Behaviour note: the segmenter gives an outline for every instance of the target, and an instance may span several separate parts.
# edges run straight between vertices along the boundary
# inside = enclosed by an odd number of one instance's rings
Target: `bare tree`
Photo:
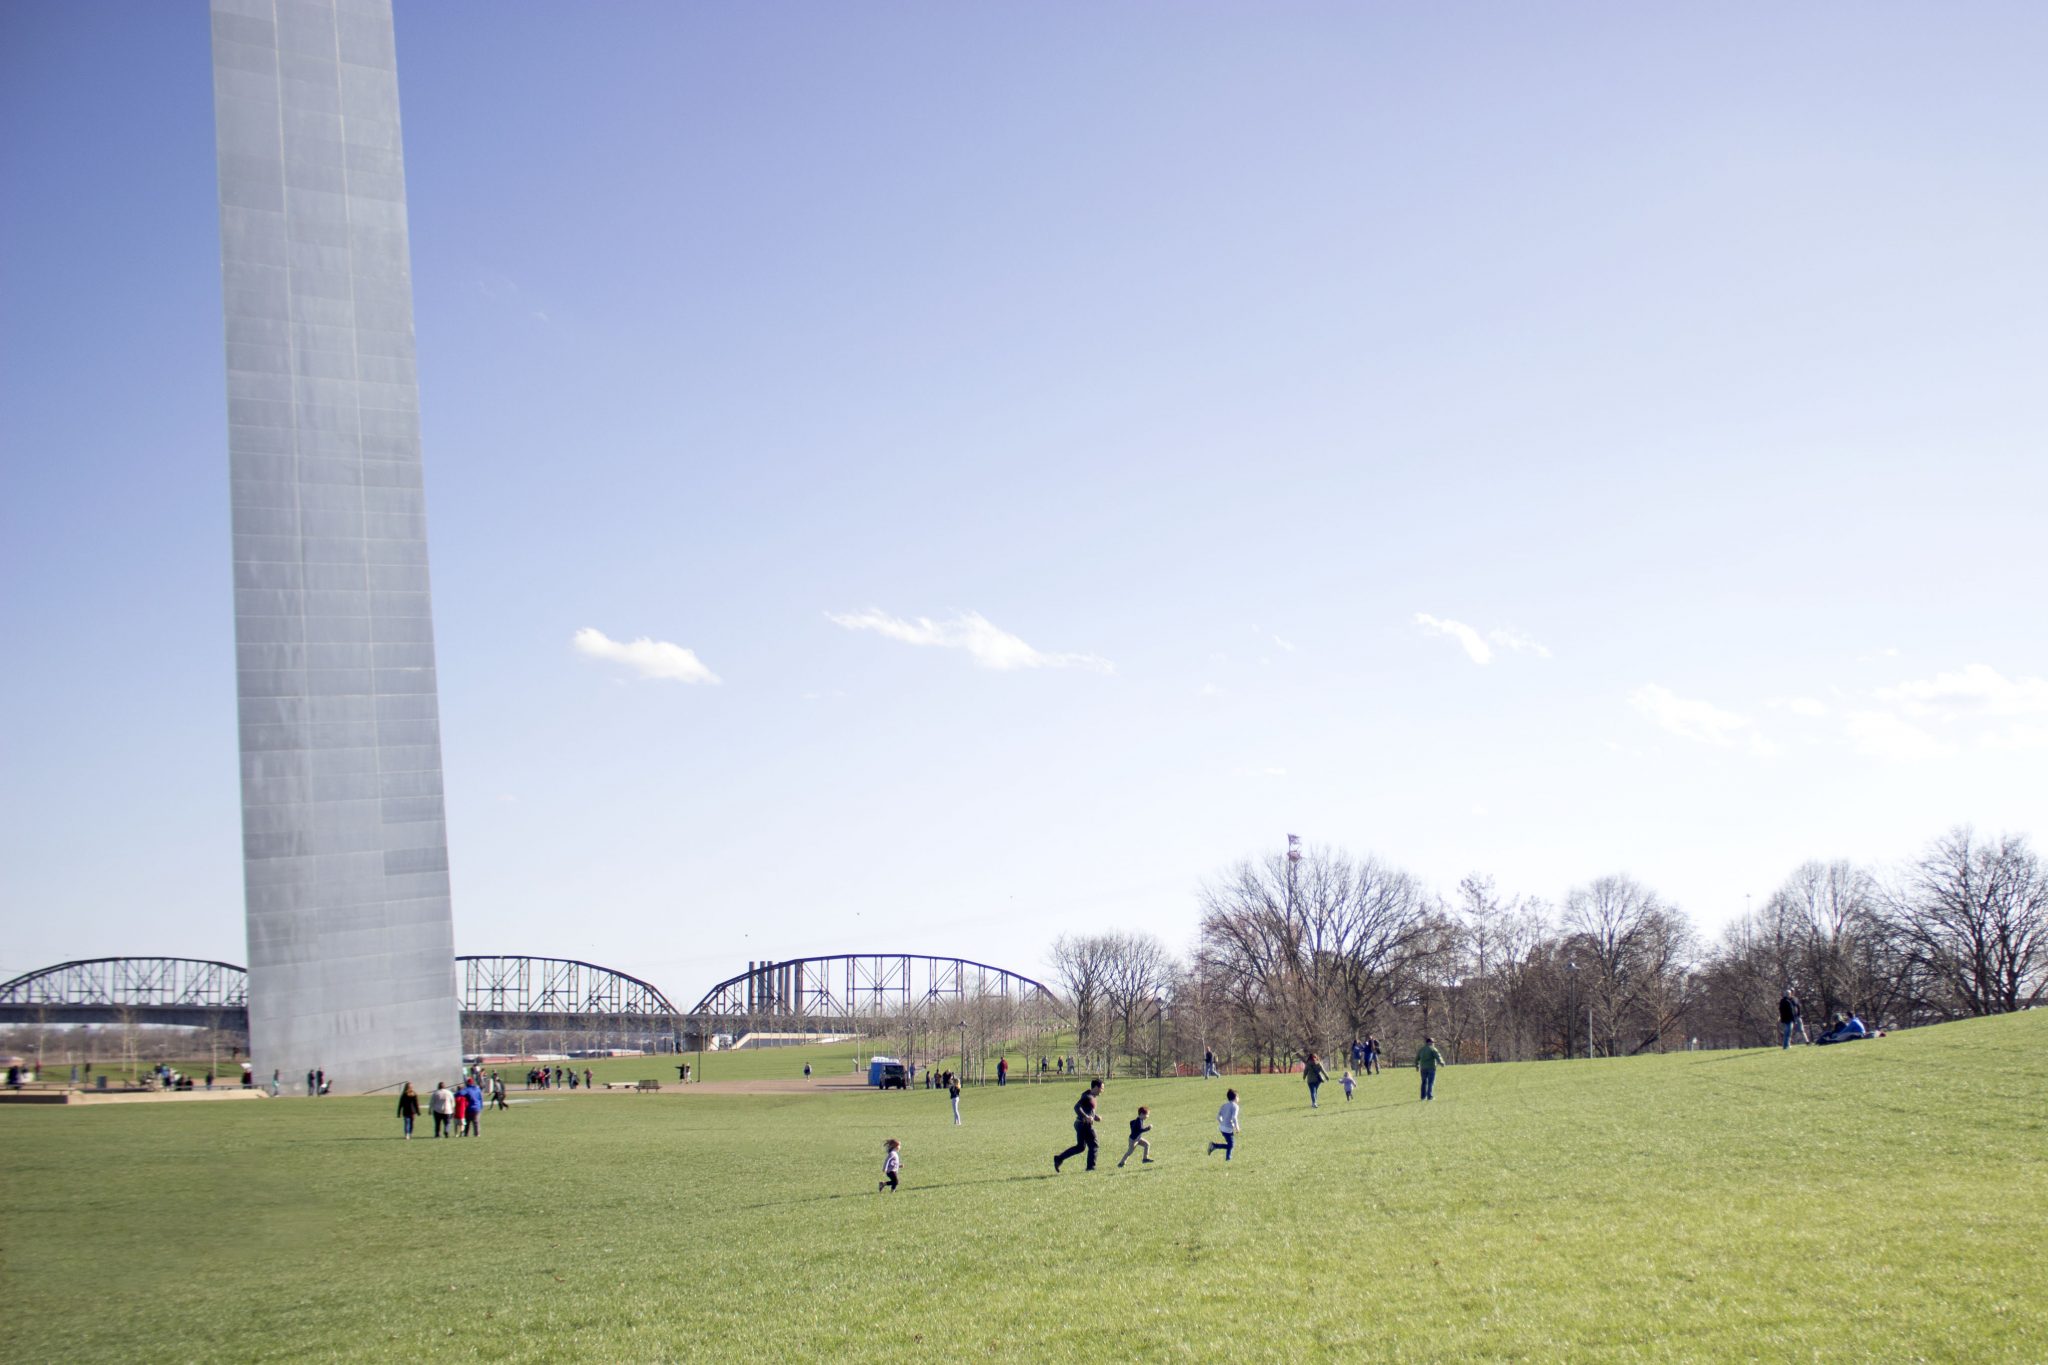
[[[1563,923],[1568,936],[1567,950],[1574,952],[1596,1027],[1609,1056],[1661,1046],[1665,1034],[1677,1024],[1688,1002],[1689,974],[1687,956],[1694,938],[1689,924],[1678,911],[1662,902],[1653,892],[1625,876],[1608,876],[1571,891],[1565,901]]]
[[[1077,1033],[1076,1052],[1084,1059],[1091,1059],[1106,1048],[1105,1030],[1109,1023],[1111,969],[1117,952],[1116,935],[1088,935],[1058,937],[1052,948],[1053,975],[1063,987]]]
[[[1161,1010],[1164,996],[1174,976],[1175,966],[1171,952],[1156,938],[1148,934],[1116,934],[1107,939],[1104,978],[1104,993],[1115,1037],[1111,1038],[1104,1070],[1113,1069],[1117,1040],[1125,1056],[1148,1056],[1155,1075],[1158,1059],[1140,1035],[1143,1027],[1154,1024]]]
[[[1240,863],[1204,889],[1200,962],[1252,1041],[1276,1065],[1282,1052],[1329,1051],[1333,1039],[1352,1036],[1371,1025],[1375,1014],[1418,987],[1424,962],[1446,951],[1444,916],[1411,876],[1376,861],[1318,849],[1294,863],[1280,857]]]
[[[1978,1015],[2012,1011],[2032,999],[2048,961],[2048,878],[2024,837],[2009,835],[1981,842],[1968,827],[1959,827],[1936,841],[1904,873],[1892,894],[1891,921],[1941,996],[1955,1012]]]

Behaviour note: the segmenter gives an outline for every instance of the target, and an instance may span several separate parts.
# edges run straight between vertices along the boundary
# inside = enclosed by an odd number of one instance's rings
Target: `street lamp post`
[[[966,1047],[966,1022],[964,1018],[955,1022],[960,1034],[960,1069],[963,1083],[969,1074],[966,1065],[967,1056]]]

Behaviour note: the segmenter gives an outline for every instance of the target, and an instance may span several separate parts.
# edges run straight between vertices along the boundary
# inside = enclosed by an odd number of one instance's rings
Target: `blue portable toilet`
[[[878,1087],[882,1084],[885,1068],[891,1066],[901,1066],[900,1062],[893,1058],[887,1057],[875,1057],[871,1059],[868,1075],[868,1085]]]

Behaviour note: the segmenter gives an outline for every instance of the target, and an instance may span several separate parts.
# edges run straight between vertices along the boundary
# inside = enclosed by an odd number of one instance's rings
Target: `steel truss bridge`
[[[851,954],[749,963],[747,971],[711,987],[691,1012],[692,1020],[716,1031],[731,1031],[731,1026],[794,1032],[857,1032],[877,1019],[923,1009],[945,1010],[974,1003],[1016,1007],[1053,1002],[1056,996],[1043,984],[1008,970],[969,960],[909,954]]]
[[[942,1009],[973,1004],[1023,1007],[1055,1000],[1048,987],[1014,972],[964,959],[907,954],[847,955],[749,963],[747,971],[715,985],[685,1014],[656,986],[631,975],[579,960],[523,956],[463,956],[456,958],[462,1027],[467,1031],[588,1032],[658,1036],[674,1048],[701,1042],[713,1033],[752,1030],[798,1033],[854,1032],[917,1009]],[[159,957],[112,957],[60,963],[0,983],[0,1024],[72,1025],[77,1024],[162,1025],[247,1031],[247,976],[244,967],[211,960]]]
[[[65,962],[0,983],[0,1023],[160,1024],[201,1027],[246,1029],[246,969],[229,963],[201,959],[112,957]]]
[[[596,1028],[638,1030],[674,1034],[680,1013],[658,988],[637,977],[579,960],[514,956],[466,956],[456,958],[463,1028],[523,1030],[533,1032],[586,1030]]]

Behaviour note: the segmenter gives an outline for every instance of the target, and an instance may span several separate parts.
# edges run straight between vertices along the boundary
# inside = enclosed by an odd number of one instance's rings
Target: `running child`
[[[893,1192],[899,1188],[899,1173],[901,1168],[900,1145],[899,1140],[891,1138],[884,1142],[885,1156],[883,1169],[884,1179],[878,1183],[878,1192],[886,1190]]]
[[[1145,1136],[1151,1129],[1148,1118],[1149,1111],[1147,1107],[1140,1106],[1134,1119],[1129,1124],[1129,1144],[1123,1157],[1118,1163],[1118,1168],[1122,1167],[1134,1151],[1143,1150],[1142,1164],[1149,1164],[1154,1160],[1150,1155],[1150,1144]]]
[[[1351,1070],[1347,1069],[1341,1079],[1341,1085],[1347,1101],[1352,1099],[1356,1080]]]
[[[1224,1150],[1226,1162],[1231,1160],[1234,1148],[1234,1139],[1241,1126],[1241,1116],[1237,1093],[1234,1088],[1227,1091],[1226,1101],[1219,1109],[1217,1117],[1222,1141],[1209,1143],[1207,1151],[1211,1153],[1219,1149]]]

